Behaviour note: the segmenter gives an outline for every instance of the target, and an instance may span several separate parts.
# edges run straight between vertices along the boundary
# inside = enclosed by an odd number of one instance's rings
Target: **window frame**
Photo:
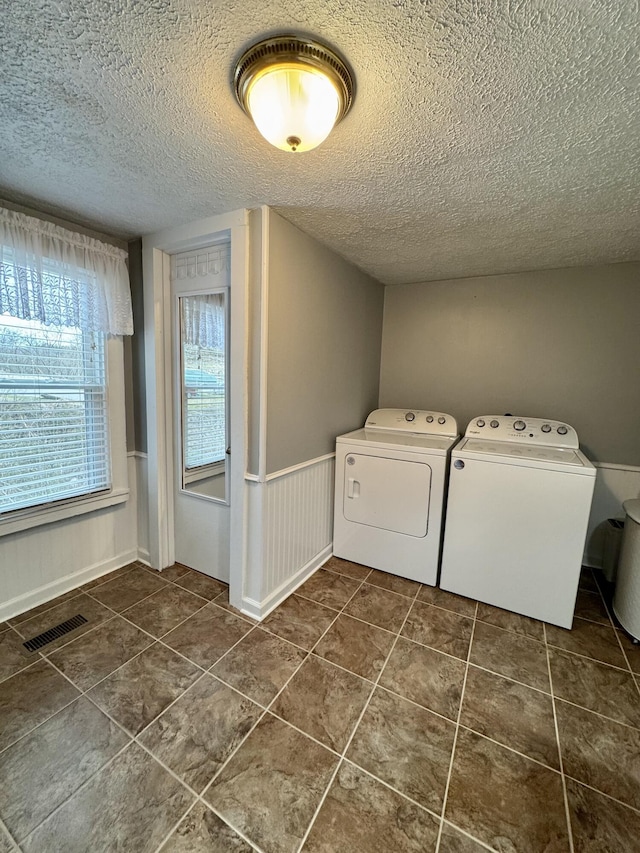
[[[111,488],[69,498],[65,498],[45,504],[13,510],[0,515],[0,537],[12,534],[38,526],[59,521],[124,503],[129,497],[130,492],[128,482],[127,463],[125,409],[124,352],[123,341],[120,336],[105,335],[106,408],[107,412],[109,452],[111,467]]]
[[[230,293],[228,285],[212,289],[187,291],[176,294],[177,339],[179,360],[178,397],[180,403],[179,430],[180,453],[178,462],[182,470],[182,490],[189,484],[213,477],[226,472],[227,464],[227,452],[230,442],[229,413],[229,396],[228,389],[230,381],[229,358]],[[181,300],[200,296],[221,293],[224,298],[224,315],[225,333],[224,346],[225,404],[224,408],[225,428],[224,454],[221,459],[190,468],[186,466],[187,408],[184,391],[184,344],[182,334],[182,311]]]

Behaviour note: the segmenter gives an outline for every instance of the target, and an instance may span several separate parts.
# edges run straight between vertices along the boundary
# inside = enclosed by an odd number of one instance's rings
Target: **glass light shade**
[[[332,81],[322,71],[289,63],[284,63],[267,69],[253,80],[247,94],[247,104],[253,120],[260,133],[274,146],[285,151],[310,151],[326,139],[335,124],[340,107],[340,96]]]

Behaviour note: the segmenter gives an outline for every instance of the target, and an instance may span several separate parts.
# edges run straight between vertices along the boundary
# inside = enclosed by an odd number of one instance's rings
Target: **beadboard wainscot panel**
[[[109,507],[0,537],[0,622],[26,611],[138,558],[138,496],[136,462],[135,454],[129,453],[127,457],[129,496],[125,502]]]
[[[612,518],[624,519],[624,511],[622,505],[624,501],[640,497],[640,467],[603,463],[594,463],[596,467],[596,480],[586,540],[585,552],[583,560],[586,565],[596,568],[601,568],[603,564],[603,551],[607,519]]]
[[[148,489],[148,456],[145,452],[136,451],[129,455],[134,457],[136,476],[135,480],[137,487],[137,559],[149,565],[149,524]]]
[[[248,553],[248,570],[245,582],[244,610],[257,618],[262,619],[302,583],[331,556],[332,548],[335,454],[328,454],[268,475],[262,483],[252,479],[246,484],[249,497],[248,528],[249,532]]]

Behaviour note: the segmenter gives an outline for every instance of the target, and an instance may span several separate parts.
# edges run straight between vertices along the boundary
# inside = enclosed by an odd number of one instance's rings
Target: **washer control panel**
[[[415,409],[379,409],[372,412],[368,417],[365,423],[365,429],[380,429],[401,431],[418,434],[432,434],[448,436],[458,436],[457,420],[450,415],[445,413]]]
[[[515,441],[519,443],[578,449],[579,445],[576,431],[569,425],[565,423],[546,419],[507,415],[484,415],[471,419],[464,436],[503,441]]]

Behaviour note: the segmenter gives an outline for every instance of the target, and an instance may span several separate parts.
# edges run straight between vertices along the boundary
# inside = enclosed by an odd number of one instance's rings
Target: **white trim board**
[[[240,210],[229,214],[208,218],[146,236],[143,240],[143,265],[145,320],[145,367],[148,441],[147,492],[149,512],[148,551],[150,565],[158,569],[171,565],[175,561],[173,487],[173,399],[170,339],[171,335],[170,254],[206,247],[225,237],[231,240],[230,418],[232,453],[230,459],[231,518],[230,523],[230,602],[239,607],[244,586],[245,556],[246,550],[244,476],[247,449],[246,430],[247,394],[247,298],[249,255],[248,210]]]
[[[12,599],[0,605],[0,621],[5,621],[47,602],[88,582],[137,560],[138,556],[137,548],[129,551],[76,572],[64,576]]]
[[[272,592],[261,602],[248,598],[243,599],[243,605],[241,611],[252,618],[262,621],[299,587],[333,555],[332,544],[330,544],[310,560],[293,575]]]

